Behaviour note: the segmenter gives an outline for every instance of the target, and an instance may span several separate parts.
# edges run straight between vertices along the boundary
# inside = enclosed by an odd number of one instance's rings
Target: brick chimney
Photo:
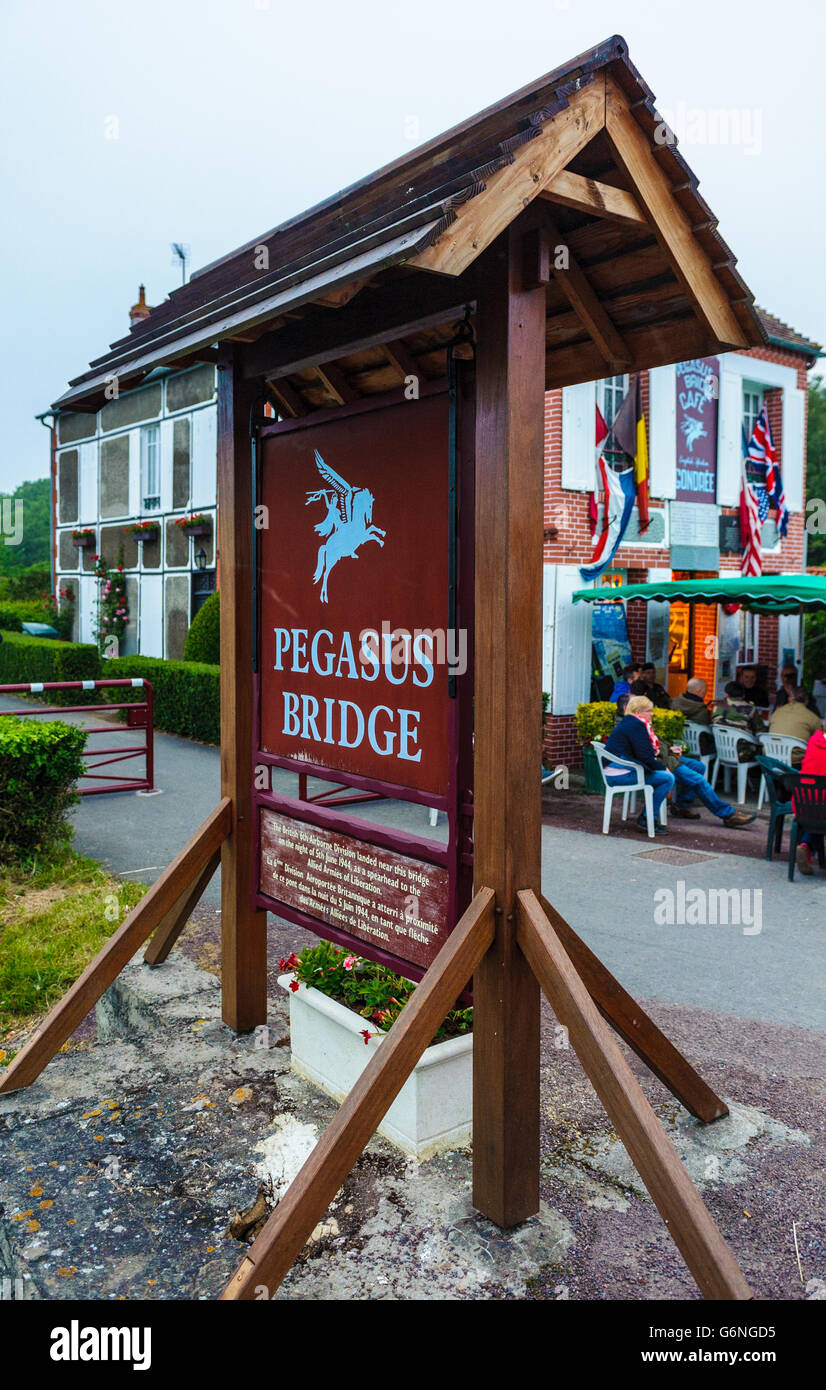
[[[139,297],[137,302],[131,308],[129,312],[130,322],[130,326],[133,327],[150,316],[151,310],[151,306],[147,305],[145,297],[145,287],[142,283],[139,287]]]

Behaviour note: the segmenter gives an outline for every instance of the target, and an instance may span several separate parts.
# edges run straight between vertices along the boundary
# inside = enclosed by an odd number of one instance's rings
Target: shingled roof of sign
[[[630,60],[625,40],[616,36],[296,217],[198,271],[77,378],[55,406],[89,411],[102,403],[106,380],[117,375],[121,389],[130,389],[158,366],[181,365],[206,358],[216,343],[238,338],[246,342],[281,328],[305,312],[334,314],[355,294],[362,296],[403,275],[423,273],[410,263],[448,230],[466,206],[484,192],[490,178],[513,162],[515,154],[603,72],[611,77],[623,93],[710,266],[748,345],[765,344],[768,338],[731,252],[717,231],[716,218],[697,190],[697,180],[664,129],[651,92]],[[581,208],[562,205],[553,207],[554,222],[575,250],[578,262],[617,329],[657,328],[696,320],[695,308],[648,217],[632,225],[590,216]],[[556,377],[549,372],[549,386],[584,376],[570,371],[574,348],[591,343],[581,321],[552,279],[548,289],[549,349],[570,348]],[[632,188],[603,128],[570,162],[569,172],[621,188]],[[658,356],[660,361],[691,355],[704,345],[696,339],[687,351]],[[309,408],[326,403],[311,392],[303,397]],[[600,377],[598,356],[586,370]],[[301,391],[308,383],[299,376],[293,383]]]

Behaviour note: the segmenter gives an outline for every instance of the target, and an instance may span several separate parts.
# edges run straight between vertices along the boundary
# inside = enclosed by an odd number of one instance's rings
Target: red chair
[[[801,831],[818,836],[817,845],[818,861],[821,868],[826,867],[823,837],[826,832],[826,777],[801,773],[797,784],[792,790],[791,796],[793,815],[790,836],[788,877],[791,882],[794,878],[795,858]]]

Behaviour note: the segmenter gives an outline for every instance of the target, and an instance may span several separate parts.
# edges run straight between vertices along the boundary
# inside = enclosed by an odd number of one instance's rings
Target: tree
[[[47,477],[22,483],[10,494],[0,494],[0,521],[2,532],[0,539],[0,574],[12,574],[35,563],[49,565],[50,545],[51,479]]]

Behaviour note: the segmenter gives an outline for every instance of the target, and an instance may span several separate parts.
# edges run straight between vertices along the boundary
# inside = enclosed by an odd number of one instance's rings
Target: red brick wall
[[[562,490],[562,391],[556,388],[545,395],[545,432],[544,561],[549,564],[586,564],[590,558],[592,546],[588,518],[588,494]],[[563,762],[572,767],[581,766],[581,750],[576,740],[573,716],[550,714],[546,722],[544,749],[545,763]],[[798,512],[791,517],[787,535],[776,554],[763,554],[764,574],[802,571],[804,550],[804,515]],[[645,546],[621,548],[617,566],[628,570],[628,582],[646,582],[649,568],[670,568],[670,549]],[[805,359],[796,354],[770,347],[751,349],[746,355],[796,369],[798,387],[806,390],[808,379]],[[631,602],[627,609],[629,636],[634,659],[646,658],[646,604]],[[770,682],[777,670],[777,619],[760,618],[759,658],[769,666]],[[781,391],[767,389],[765,397],[782,474],[782,428]],[[721,572],[739,574],[739,557],[721,556]],[[650,437],[648,414],[649,373],[642,373],[642,393],[647,429]],[[736,516],[738,508],[724,508],[723,513]],[[664,504],[652,499],[651,512]],[[556,535],[548,536],[548,528],[556,528]]]

